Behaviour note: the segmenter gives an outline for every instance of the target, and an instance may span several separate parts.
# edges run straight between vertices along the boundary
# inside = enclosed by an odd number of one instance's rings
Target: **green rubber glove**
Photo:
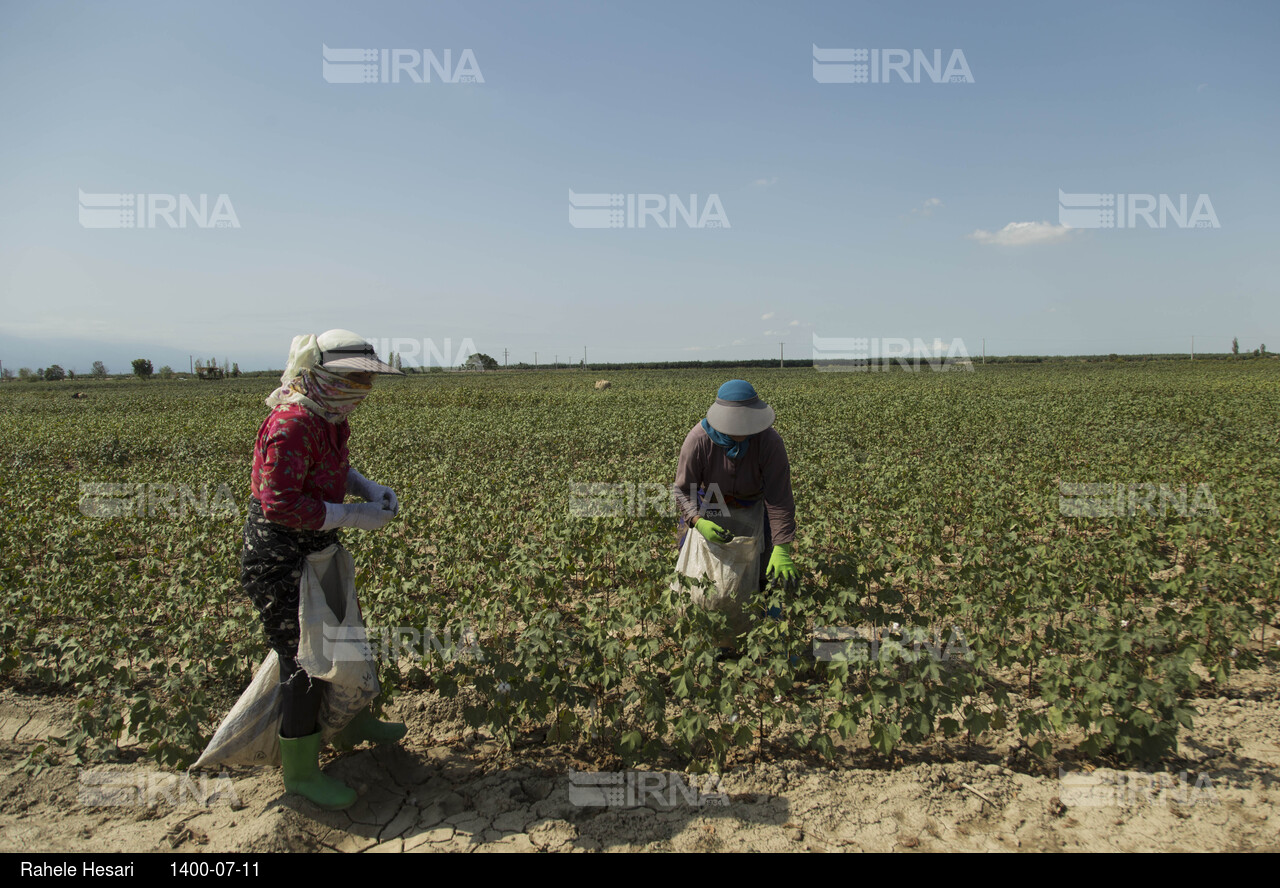
[[[774,546],[766,571],[766,577],[770,580],[777,580],[785,590],[793,591],[798,587],[800,579],[800,572],[790,557],[790,544],[780,544]]]
[[[700,533],[710,542],[720,544],[728,543],[733,539],[734,535],[729,531],[706,518],[699,518],[695,525],[694,529]]]

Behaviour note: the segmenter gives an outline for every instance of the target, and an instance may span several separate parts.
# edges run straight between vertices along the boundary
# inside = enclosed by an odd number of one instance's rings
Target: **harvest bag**
[[[714,589],[689,589],[691,601],[707,610],[724,613],[728,620],[728,634],[719,640],[721,646],[732,647],[735,638],[748,630],[750,623],[746,608],[759,586],[760,554],[763,550],[764,504],[762,500],[749,507],[707,511],[704,516],[735,534],[734,539],[726,544],[713,543],[691,528],[687,533],[676,564],[677,571],[684,576],[695,579],[706,577],[713,581]],[[672,587],[677,591],[682,589],[678,580]]]
[[[319,728],[326,743],[379,693],[374,653],[368,644],[356,594],[354,563],[349,553],[338,543],[306,556],[301,580],[299,606],[300,638],[296,662],[310,677],[327,683],[319,715]],[[271,651],[259,667],[251,683],[231,710],[193,768],[210,767],[218,764],[278,766],[281,762],[278,736],[282,718],[278,657]]]

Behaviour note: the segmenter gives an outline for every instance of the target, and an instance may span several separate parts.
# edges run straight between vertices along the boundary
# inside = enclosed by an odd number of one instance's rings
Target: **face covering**
[[[701,422],[703,428],[714,443],[728,448],[727,452],[730,459],[738,459],[747,452],[750,438],[745,438],[741,441],[736,441],[732,438],[717,431],[709,424],[708,420],[704,418]]]
[[[314,336],[300,336],[295,338],[280,386],[265,402],[273,407],[283,404],[298,404],[334,424],[342,423],[372,390],[372,383],[359,383],[346,376],[326,370],[318,364],[320,352]]]

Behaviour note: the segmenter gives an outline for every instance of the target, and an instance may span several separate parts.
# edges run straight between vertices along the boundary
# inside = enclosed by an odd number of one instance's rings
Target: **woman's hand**
[[[346,489],[349,494],[359,497],[370,503],[380,504],[385,508],[390,510],[393,515],[398,512],[398,499],[391,488],[374,482],[366,478],[353,467],[349,467]]]
[[[709,542],[720,544],[724,544],[729,542],[735,537],[732,533],[709,519],[701,518],[696,522],[694,529],[704,536]]]
[[[398,511],[398,500],[393,490],[389,487],[370,482],[370,490],[367,498],[370,503],[376,503],[389,510],[394,516]]]
[[[800,572],[790,557],[790,544],[780,544],[774,546],[766,571],[766,578],[778,581],[783,588],[789,591],[793,591],[799,586]]]

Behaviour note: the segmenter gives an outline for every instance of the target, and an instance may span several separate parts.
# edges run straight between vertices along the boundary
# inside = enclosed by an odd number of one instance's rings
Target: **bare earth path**
[[[962,752],[922,751],[891,770],[852,749],[848,763],[833,769],[794,760],[738,765],[718,787],[682,774],[684,793],[662,788],[669,777],[650,775],[643,806],[584,804],[581,786],[569,774],[575,762],[525,749],[504,757],[494,743],[462,727],[432,695],[405,695],[394,706],[412,729],[403,745],[382,749],[365,748],[329,759],[328,771],[360,789],[362,799],[346,813],[326,813],[283,791],[278,771],[241,770],[184,784],[144,762],[88,770],[62,764],[31,777],[21,763],[36,741],[70,720],[67,701],[0,694],[0,851],[326,851],[380,852],[646,851],[1233,850],[1280,851],[1280,678],[1273,670],[1237,675],[1220,696],[1200,699],[1195,727],[1181,735],[1181,758],[1164,776],[1073,768],[1068,776],[1008,752],[1012,738]],[[129,805],[85,805],[104,781],[128,788]],[[723,791],[689,800],[694,789]],[[204,793],[222,789],[202,807]]]

